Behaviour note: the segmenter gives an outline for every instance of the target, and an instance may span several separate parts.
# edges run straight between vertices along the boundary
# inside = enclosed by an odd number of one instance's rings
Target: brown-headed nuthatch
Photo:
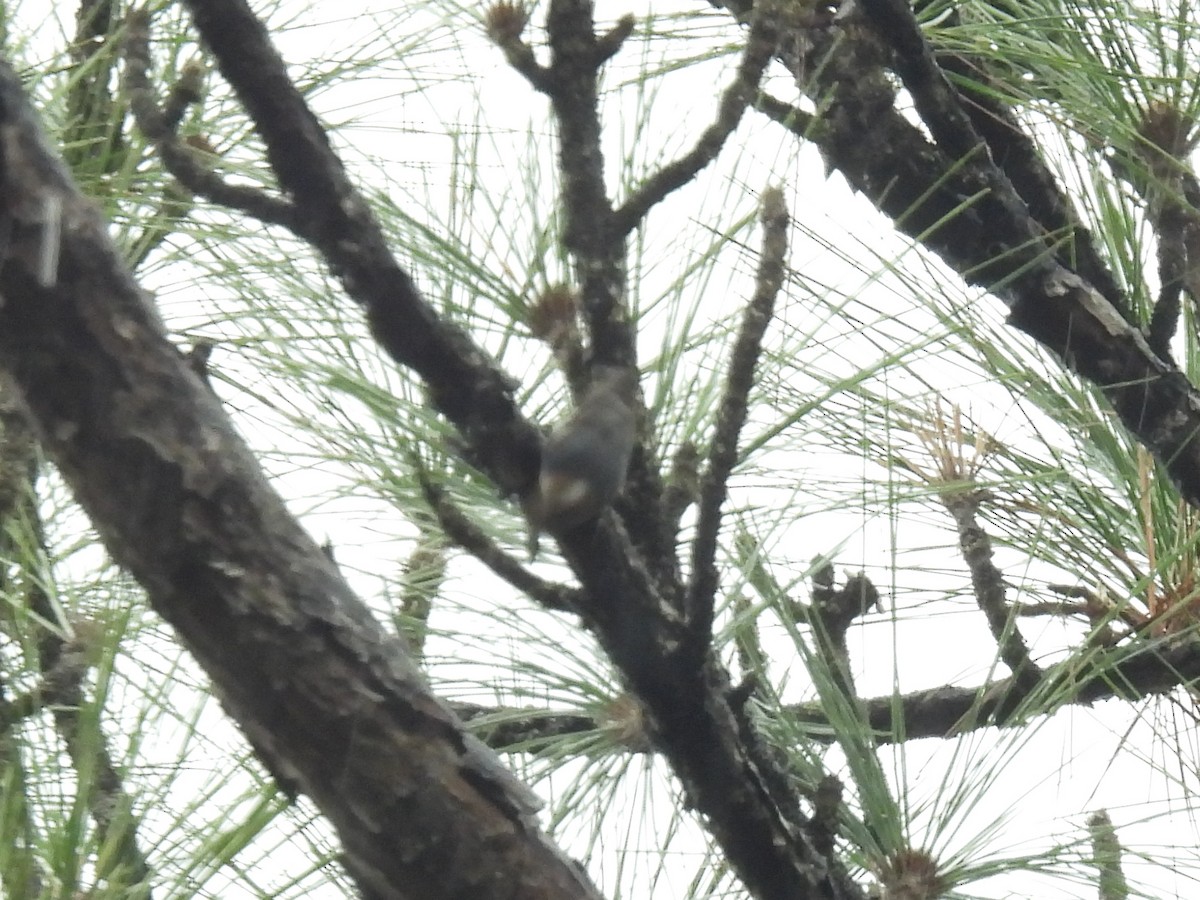
[[[637,378],[635,369],[598,364],[593,370],[591,383],[573,414],[550,434],[543,445],[538,485],[535,494],[527,503],[527,512],[531,527],[530,547],[536,551],[537,532],[543,528],[558,531],[575,527],[599,516],[621,492],[636,437],[637,424],[634,406]]]

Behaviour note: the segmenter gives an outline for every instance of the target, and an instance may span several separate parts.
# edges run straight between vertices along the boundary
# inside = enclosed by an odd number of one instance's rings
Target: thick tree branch
[[[1200,651],[1190,645],[1162,641],[1129,643],[1116,647],[1095,649],[1082,669],[1077,658],[1045,668],[1042,678],[1061,691],[1058,708],[1073,705],[1087,706],[1116,698],[1129,703],[1200,682]],[[1020,727],[1027,719],[1015,713],[1008,699],[1019,688],[1012,677],[981,685],[965,687],[945,686],[897,696],[885,695],[866,698],[861,701],[877,743],[884,744],[927,738],[944,738],[986,727]],[[523,749],[504,742],[506,737],[518,737],[521,742],[595,730],[601,724],[595,717],[573,713],[555,713],[540,709],[472,708],[470,715],[504,721],[506,725],[488,742],[499,751]],[[818,701],[786,706],[784,714],[799,724],[814,726],[807,736],[815,742],[832,742],[834,738],[827,715]]]
[[[781,55],[792,71],[816,71],[815,79],[802,85],[825,103],[821,128],[811,131],[828,163],[894,221],[898,230],[917,239],[971,283],[986,287],[1009,306],[1011,324],[1043,343],[1070,367],[1103,390],[1125,426],[1153,453],[1189,503],[1200,506],[1200,392],[1151,350],[1144,338],[1097,288],[1057,262],[1041,228],[1012,190],[1001,180],[979,170],[988,160],[973,158],[960,165],[931,143],[896,110],[885,80],[872,77],[868,65],[876,50],[853,50],[858,38],[848,24],[838,29],[811,30],[802,41],[781,42]],[[749,4],[742,0],[720,3],[742,20],[748,20]],[[825,63],[818,70],[806,64],[808,57]]]
[[[380,228],[361,196],[353,189],[322,128],[287,75],[286,69],[263,27],[243,0],[197,0],[189,3],[198,29],[216,58],[220,70],[246,108],[266,146],[268,159],[282,189],[297,207],[297,232],[312,243],[340,278],[350,296],[364,308],[374,336],[394,360],[417,371],[429,388],[432,404],[459,429],[475,459],[507,494],[523,495],[536,478],[540,441],[538,431],[521,415],[514,402],[511,381],[464,332],[440,319],[393,257]]]
[[[1084,224],[1071,199],[1067,196],[1032,139],[1021,126],[1012,108],[1001,99],[1003,87],[992,83],[981,66],[956,54],[939,53],[937,59],[939,66],[952,76],[961,92],[964,110],[974,128],[987,145],[992,158],[1049,237],[1057,243],[1061,236],[1070,236],[1057,248],[1057,256],[1064,265],[1076,271],[1099,290],[1128,323],[1135,324],[1128,299],[1102,257],[1091,232]]]
[[[151,602],[209,674],[226,708],[274,769],[294,781],[326,814],[343,843],[345,864],[366,893],[377,896],[596,897],[593,887],[541,836],[531,818],[533,798],[430,692],[396,637],[387,635],[275,495],[213,396],[166,339],[155,313],[122,266],[103,224],[48,149],[12,69],[0,68],[0,209],[9,236],[0,273],[0,362],[12,377],[36,423],[40,438],[112,553],[144,585]],[[39,273],[45,241],[61,237],[57,266],[49,283]],[[62,230],[48,235],[43,216],[49,197],[61,211]]]

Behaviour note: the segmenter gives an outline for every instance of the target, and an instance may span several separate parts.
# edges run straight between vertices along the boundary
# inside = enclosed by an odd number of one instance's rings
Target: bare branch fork
[[[205,163],[205,154],[187,143],[176,132],[186,105],[199,101],[199,73],[194,67],[169,93],[167,110],[159,109],[149,77],[151,68],[150,49],[150,12],[146,9],[139,9],[130,13],[124,45],[126,63],[124,76],[133,114],[142,133],[152,141],[165,166],[178,181],[195,194],[227,208],[240,211],[260,221],[279,225],[298,233],[301,226],[294,204],[251,187],[229,184]]]

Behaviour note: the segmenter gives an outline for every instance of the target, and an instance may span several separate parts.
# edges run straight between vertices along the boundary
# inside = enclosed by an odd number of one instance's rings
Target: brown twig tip
[[[514,3],[502,0],[488,8],[485,14],[485,23],[488,36],[499,46],[503,47],[519,39],[528,23],[529,19],[528,11],[523,3]]]
[[[198,58],[191,59],[182,67],[179,78],[176,84],[176,88],[185,99],[192,103],[198,102],[203,98],[204,80],[206,73],[206,68],[202,60]]]
[[[203,156],[212,157],[219,156],[218,152],[212,145],[207,138],[202,135],[196,134],[191,134],[183,138],[184,144]]]
[[[1138,131],[1140,137],[1148,144],[1176,161],[1182,161],[1196,146],[1200,136],[1195,118],[1174,106],[1161,101],[1152,101],[1143,118]]]
[[[130,29],[148,30],[151,22],[151,14],[148,6],[144,6],[131,10],[128,15],[127,28]]]
[[[523,2],[500,1],[487,8],[484,20],[488,36],[503,52],[510,65],[521,74],[541,93],[551,94],[555,86],[548,69],[538,63],[531,47],[522,40],[522,34],[529,21],[529,11]]]
[[[189,107],[200,103],[203,98],[205,67],[200,60],[194,59],[185,64],[176,82],[172,85],[164,105],[163,116],[168,130],[173,131],[177,129]]]
[[[929,851],[922,849],[904,849],[896,852],[885,860],[878,874],[886,897],[940,897],[950,888],[947,879],[939,873],[937,861]]]
[[[576,291],[565,285],[554,285],[546,289],[528,309],[527,322],[532,333],[550,347],[558,364],[572,383],[576,383],[582,376],[584,365],[584,354],[578,319],[578,297]]]
[[[186,355],[189,367],[207,385],[211,388],[209,362],[216,344],[211,339],[201,338],[196,341]]]
[[[596,49],[599,63],[605,62],[617,53],[635,29],[636,19],[632,14],[626,14],[620,18],[612,28],[598,39]]]
[[[552,347],[556,347],[578,331],[577,299],[574,291],[566,285],[554,285],[547,288],[529,309],[527,321],[533,335],[544,341]]]
[[[602,726],[617,743],[636,753],[650,753],[654,749],[649,725],[644,708],[639,700],[631,694],[622,694],[603,706],[597,718]]]

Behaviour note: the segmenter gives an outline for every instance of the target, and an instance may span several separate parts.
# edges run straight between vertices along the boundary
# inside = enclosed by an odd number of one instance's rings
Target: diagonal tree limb
[[[1022,127],[1012,107],[1003,101],[1001,89],[988,76],[982,65],[956,54],[939,52],[936,61],[959,89],[964,110],[975,130],[988,146],[992,158],[1027,207],[1032,216],[1050,236],[1069,235],[1057,251],[1064,265],[1075,270],[1098,289],[1128,323],[1135,324],[1129,301],[1097,247],[1095,239],[1029,135]]]
[[[391,253],[377,221],[349,181],[320,124],[288,77],[285,67],[261,23],[241,0],[189,3],[196,24],[225,77],[248,112],[266,146],[268,160],[281,188],[296,206],[298,233],[314,245],[343,283],[349,295],[364,309],[374,337],[394,360],[417,371],[429,388],[433,405],[454,424],[500,488],[510,495],[524,494],[536,478],[541,437],[520,413],[513,398],[511,380],[458,328],[441,320]]]
[[[932,50],[924,39],[911,7],[902,0],[861,0],[862,8],[874,25],[881,40],[890,45],[895,52],[891,66],[900,77],[912,97],[918,113],[929,129],[934,141],[947,156],[954,160],[976,157],[990,157],[987,147],[964,108],[958,95],[935,60]],[[992,178],[1000,176],[999,170],[992,166],[986,169],[986,176]],[[1005,190],[1004,185],[996,185],[997,192]]]
[[[113,554],[144,586],[151,602],[209,674],[226,708],[274,769],[292,778],[326,814],[342,841],[346,867],[369,896],[408,897],[417,883],[421,896],[530,897],[597,897],[578,869],[549,844],[531,819],[534,799],[429,691],[396,637],[387,635],[275,495],[214,397],[168,341],[151,306],[126,272],[99,216],[76,191],[60,162],[51,155],[13,70],[0,67],[0,210],[10,234],[0,269],[0,364],[11,375],[38,428],[40,439]],[[52,281],[38,277],[44,242],[62,237]],[[43,217],[49,195],[61,210],[62,229],[49,235]]]
[[[976,159],[958,167],[893,107],[894,98],[879,93],[878,81],[865,76],[853,51],[853,33],[811,33],[813,59],[831,60],[807,88],[826,101],[821,127],[808,136],[818,144],[826,160],[904,232],[940,257],[969,283],[986,287],[1010,308],[1009,323],[1042,343],[1068,366],[1101,389],[1124,424],[1155,456],[1188,502],[1200,507],[1200,391],[1150,349],[1144,338],[1097,288],[1055,260],[1040,228],[1017,197],[986,199],[990,179],[973,169]],[[805,58],[797,42],[782,42],[780,55],[792,71],[805,71]],[[749,17],[749,4],[742,0],[717,3],[743,21]]]

